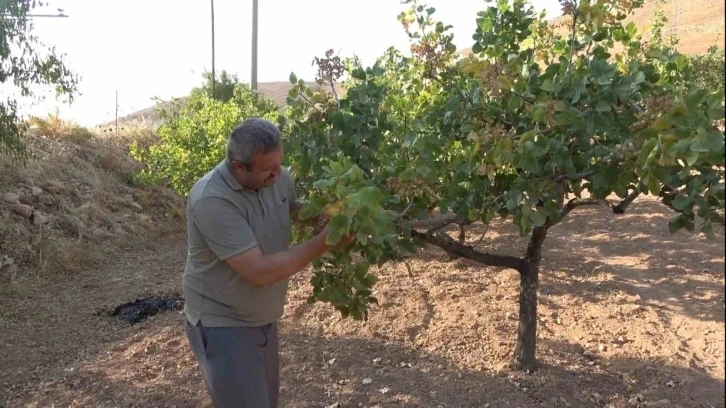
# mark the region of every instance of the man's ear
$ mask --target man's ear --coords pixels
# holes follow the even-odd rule
[[[245,165],[237,161],[233,161],[232,163],[233,169],[235,172],[244,173],[249,171]]]

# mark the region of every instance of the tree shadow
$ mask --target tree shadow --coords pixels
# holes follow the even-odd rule
[[[709,242],[705,237],[684,231],[673,234],[667,232],[668,208],[652,200],[636,200],[624,215],[616,215],[606,209],[598,207],[579,208],[550,230],[544,245],[540,282],[542,303],[557,309],[556,303],[548,301],[548,296],[576,296],[587,302],[597,302],[606,299],[614,289],[641,298],[641,304],[678,312],[702,321],[724,322],[724,275],[723,242]],[[487,231],[487,235],[478,247],[479,251],[522,256],[527,244],[527,237],[521,237],[511,220],[495,220]],[[429,245],[428,250],[419,252],[413,258],[424,262],[448,264],[455,270],[488,276],[500,274],[506,268],[490,267],[465,259],[450,261],[444,251]],[[468,289],[485,291],[488,287],[463,275],[442,277],[438,283],[464,284],[468,280]],[[470,244],[476,244],[485,229],[480,223],[468,228],[466,241]],[[455,236],[457,228],[450,228],[446,231]],[[723,239],[723,231],[719,231],[719,237]]]
[[[281,407],[328,407],[338,403],[340,407],[377,407],[400,406],[423,407],[528,407],[602,406],[609,402],[618,407],[624,407],[629,399],[641,393],[643,403],[663,402],[693,407],[724,406],[724,381],[712,377],[703,371],[670,365],[660,360],[627,356],[595,357],[585,355],[577,344],[545,338],[539,345],[540,370],[532,374],[504,370],[498,371],[476,370],[464,367],[450,358],[405,344],[361,337],[323,336],[311,333],[310,329],[285,319],[281,324]],[[64,377],[45,381],[43,387],[28,391],[24,397],[12,403],[45,406],[49,405],[158,407],[186,407],[209,406],[209,400],[181,328],[182,318],[174,313],[146,322],[142,331],[115,342],[103,345],[97,352],[67,370]],[[120,361],[126,361],[125,370],[120,370]]]

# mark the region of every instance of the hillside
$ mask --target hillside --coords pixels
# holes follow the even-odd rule
[[[155,129],[160,124],[160,120],[155,112],[158,107],[165,107],[169,106],[169,102],[161,102],[160,104],[134,112],[119,119],[119,126],[122,127],[132,125],[141,124]],[[263,82],[258,84],[258,92],[268,99],[274,101],[276,105],[282,108],[286,105],[286,100],[288,93],[292,86],[289,81],[277,81],[275,82]],[[104,124],[99,125],[98,128],[113,128],[116,122],[109,122]],[[316,82],[306,82],[307,86],[317,90],[321,87]],[[336,92],[341,95],[343,90],[340,85],[336,85]],[[184,100],[184,98],[179,99]]]
[[[724,45],[725,6],[723,1],[711,0],[668,0],[664,6],[664,11],[668,20],[664,28],[665,37],[674,34],[679,40],[677,49],[681,54],[692,55],[706,52],[710,46],[716,44],[722,49]],[[625,20],[625,24],[633,21],[641,32],[648,27],[656,8],[657,0],[646,0],[644,6],[636,11]],[[552,25],[557,33],[562,34],[568,31],[567,25],[570,18],[563,16],[552,20]]]
[[[723,49],[725,37],[725,6],[723,1],[711,0],[667,0],[664,11],[668,20],[664,28],[664,32],[667,37],[674,33],[679,40],[679,44],[675,48],[680,52],[687,55],[693,55],[706,52],[710,46],[716,45]],[[654,14],[657,2],[656,0],[646,0],[644,6],[636,10],[626,18],[625,23],[634,22],[641,33],[647,29]],[[568,30],[568,23],[572,19],[568,16],[560,16],[549,21],[557,34],[564,35]],[[464,55],[471,53],[471,48],[467,48],[460,52]]]
[[[139,168],[127,155],[128,139],[96,136],[82,128],[67,126],[58,121],[59,135],[47,124],[50,120],[45,120],[42,128],[33,130],[25,139],[30,156],[25,166],[4,155],[0,155],[0,287],[11,289],[40,277],[47,278],[73,273],[97,265],[125,248],[132,247],[142,238],[146,240],[183,228],[183,200],[171,190],[160,186],[134,187],[131,174]],[[144,143],[141,133],[128,136]]]

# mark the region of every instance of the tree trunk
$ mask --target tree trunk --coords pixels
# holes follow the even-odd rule
[[[514,365],[518,368],[528,372],[533,372],[536,368],[537,309],[537,301],[539,265],[541,258],[541,249],[547,233],[547,227],[536,227],[532,234],[524,260],[524,264],[520,272],[519,322],[518,336],[514,356]]]

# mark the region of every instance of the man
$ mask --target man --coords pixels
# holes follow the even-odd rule
[[[331,248],[325,244],[327,228],[308,241],[290,248],[291,224],[299,208],[291,175],[281,167],[283,149],[278,128],[266,119],[252,118],[244,121],[229,135],[226,159],[196,183],[189,194],[187,205],[188,253],[183,282],[187,336],[194,354],[202,370],[206,386],[216,407],[274,408],[278,406],[279,377],[277,320],[282,316],[289,279]]]

